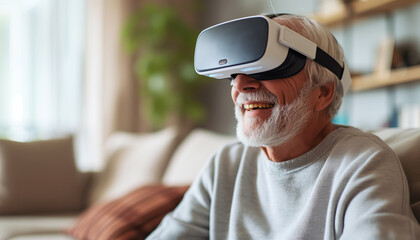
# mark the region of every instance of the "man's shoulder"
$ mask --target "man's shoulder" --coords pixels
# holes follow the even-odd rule
[[[390,147],[379,137],[371,132],[362,130],[354,127],[348,126],[337,126],[337,138],[340,143],[345,144],[350,144],[348,148],[358,146],[362,148],[369,148],[382,149],[388,151],[392,151]]]
[[[384,166],[394,166],[398,165],[398,158],[392,149],[380,138],[373,133],[364,131],[353,127],[346,127],[338,130],[341,130],[336,138],[336,142],[332,148],[329,157],[336,159],[341,159],[341,168],[353,167],[357,169],[363,166],[380,164]]]

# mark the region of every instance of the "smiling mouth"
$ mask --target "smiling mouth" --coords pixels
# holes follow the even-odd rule
[[[251,111],[259,109],[266,109],[271,108],[275,105],[271,103],[256,103],[254,104],[245,104],[243,105],[245,110],[247,111]]]

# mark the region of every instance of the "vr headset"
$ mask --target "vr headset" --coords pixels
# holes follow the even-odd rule
[[[263,15],[242,18],[229,21],[210,27],[202,31],[199,36],[196,43],[194,63],[196,72],[201,75],[219,79],[233,78],[239,74],[246,74],[258,80],[269,80],[290,77],[300,72],[305,65],[307,57],[329,70],[341,80],[344,95],[349,88],[351,83],[350,73],[348,67],[344,62],[342,67],[338,62],[314,43],[293,30],[279,24],[271,19],[277,15],[261,16]]]

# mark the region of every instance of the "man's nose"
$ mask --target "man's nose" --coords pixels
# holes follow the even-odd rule
[[[261,84],[259,81],[247,75],[239,74],[231,81],[233,81],[233,85],[232,85],[237,91],[245,93],[248,92],[256,90],[260,88]]]

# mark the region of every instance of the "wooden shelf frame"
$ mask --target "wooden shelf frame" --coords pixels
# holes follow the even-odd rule
[[[358,92],[368,90],[396,85],[420,80],[420,66],[413,66],[411,67],[396,69],[391,71],[387,74],[376,75],[374,74],[370,75],[366,75],[355,77],[354,76],[351,88],[353,92]]]
[[[319,22],[329,27],[333,27],[347,24],[355,20],[374,15],[391,12],[397,9],[409,6],[416,3],[420,3],[420,0],[354,0],[334,12],[326,14],[327,13],[316,13],[312,16]],[[420,65],[404,68],[391,70],[387,73],[365,75],[354,77],[351,88],[353,92],[357,92],[406,83],[420,80]]]
[[[354,0],[338,11],[333,13],[327,14],[316,13],[313,17],[323,24],[329,26],[333,26],[345,24],[350,21],[368,16],[392,11],[396,9],[408,6],[412,4],[420,2],[420,0]]]

